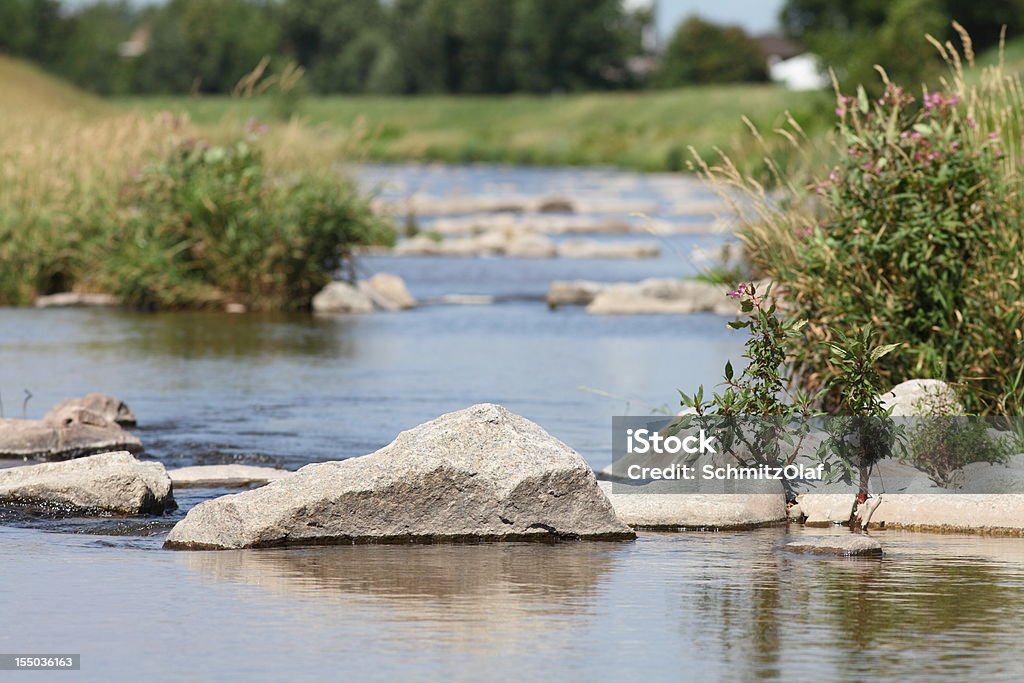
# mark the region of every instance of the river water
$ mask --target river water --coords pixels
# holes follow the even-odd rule
[[[684,679],[725,680],[933,680],[942,677],[1008,681],[1024,678],[1018,647],[1024,635],[1024,540],[885,532],[885,558],[855,562],[791,556],[779,549],[799,528],[733,533],[642,534],[635,543],[606,544],[351,547],[208,553],[161,551],[164,534],[193,504],[225,491],[177,491],[180,510],[160,519],[41,520],[14,510],[0,511],[0,606],[8,617],[0,635],[0,652],[82,653],[82,671],[50,675],[47,680],[167,680],[224,678],[258,680],[540,680]],[[138,414],[147,457],[173,465],[240,462],[286,467],[367,453],[389,442],[398,431],[468,404],[492,400],[534,420],[602,468],[610,459],[610,416],[676,408],[676,389],[715,383],[726,360],[738,361],[742,339],[717,316],[604,318],[570,308],[551,312],[540,300],[551,279],[627,280],[694,273],[690,250],[721,238],[676,236],[661,259],[633,262],[372,257],[361,261],[362,270],[400,273],[418,298],[456,293],[501,295],[503,303],[483,306],[435,305],[402,313],[340,318],[193,313],[143,314],[121,311],[0,309],[0,395],[6,416],[37,417],[60,398],[100,390],[124,398]],[[668,203],[674,191],[699,193],[688,181],[606,172],[372,167],[364,182],[443,191],[446,172],[452,185],[525,193],[601,186],[663,204],[662,218],[691,220]]]

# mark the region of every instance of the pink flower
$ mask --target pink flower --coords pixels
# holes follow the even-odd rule
[[[739,283],[736,289],[728,293],[729,297],[735,300],[745,296],[749,294],[750,290],[750,283]]]

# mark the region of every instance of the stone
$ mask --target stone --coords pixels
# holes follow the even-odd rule
[[[394,247],[393,252],[396,255],[439,255],[441,252],[441,242],[433,239],[427,235],[419,234],[409,238],[400,242]]]
[[[218,488],[241,487],[253,485],[262,485],[286,476],[291,473],[285,470],[268,467],[234,464],[208,465],[192,466],[169,470],[168,473],[174,486],[178,488]]]
[[[725,287],[694,280],[651,279],[636,283],[625,283],[608,286],[599,293],[587,307],[587,313],[605,315],[657,314],[686,314],[698,312],[712,312],[724,315],[736,315],[739,309],[737,305],[726,296]]]
[[[805,493],[797,496],[796,501],[806,519],[804,523],[808,526],[828,526],[842,524],[848,524],[853,513],[856,502],[856,486],[849,493]]]
[[[608,497],[619,519],[635,529],[657,531],[693,529],[706,529],[725,530],[754,528],[776,524],[786,520],[787,514],[785,497],[780,484],[777,493],[732,494],[677,493],[659,492],[657,485],[636,486],[600,481],[599,485]],[[618,492],[629,490],[634,488],[636,492]]]
[[[264,487],[203,502],[190,511],[170,532],[164,547],[182,549],[218,549],[344,543],[561,540],[565,539],[622,540],[635,538],[634,532],[619,520],[583,457],[533,423],[495,404],[480,404],[446,415],[402,433],[392,443],[372,454],[342,461],[311,464]]]
[[[373,302],[367,295],[355,287],[347,283],[335,280],[327,285],[313,297],[312,303],[313,311],[321,313],[363,314],[374,312]]]
[[[798,504],[794,504],[788,508],[787,517],[792,522],[802,522],[805,517],[802,507]]]
[[[662,253],[658,242],[646,241],[626,241],[608,242],[596,240],[576,239],[569,239],[558,245],[558,256],[562,258],[589,259],[633,259],[656,258]]]
[[[546,299],[549,306],[576,305],[586,305],[592,302],[594,298],[608,286],[607,284],[593,281],[581,280],[573,281],[554,281],[550,284]]]
[[[833,555],[847,557],[879,557],[883,554],[881,544],[876,540],[864,534],[849,533],[826,536],[803,538],[788,543],[784,546],[786,550],[798,553],[820,555]]]
[[[65,292],[37,297],[34,303],[35,307],[40,308],[83,307],[108,307],[119,306],[123,303],[116,297],[108,294],[92,293]]]
[[[404,310],[416,307],[417,303],[408,290],[404,279],[397,275],[388,273],[378,273],[367,279],[359,282],[359,289],[370,298],[374,305],[383,310],[389,311]]]
[[[127,452],[121,451],[94,455],[65,462],[37,464],[0,470],[0,503],[39,506],[58,509],[62,512],[80,514],[161,514],[176,507],[172,492],[172,483],[161,463],[141,462]]]
[[[571,199],[564,197],[553,196],[541,198],[535,207],[537,212],[542,213],[573,213],[575,210],[575,206]]]
[[[902,529],[926,531],[981,533],[1024,536],[1024,494],[978,494],[948,493],[911,493],[883,494],[875,504],[870,519],[870,528]]]
[[[99,393],[89,393],[83,397],[66,399],[54,406],[44,417],[43,421],[62,422],[63,413],[69,409],[82,408],[100,415],[107,420],[123,426],[134,426],[138,423],[136,416],[126,403],[115,397]]]
[[[136,453],[142,450],[141,442],[117,424],[94,412],[80,407],[66,407],[59,411],[56,419],[32,420],[0,419],[0,458],[52,460],[65,460],[112,451],[125,451]]]
[[[243,314],[247,313],[248,309],[244,304],[237,302],[229,302],[225,304],[224,309],[226,313],[233,314]]]
[[[899,384],[882,396],[883,407],[892,409],[892,415],[898,417],[920,417],[950,415],[963,415],[964,410],[953,389],[944,381],[929,379],[911,379]]]
[[[551,238],[538,234],[524,233],[513,236],[507,243],[504,249],[504,254],[509,257],[539,259],[555,257],[559,252]]]

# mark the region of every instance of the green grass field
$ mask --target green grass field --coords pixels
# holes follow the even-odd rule
[[[537,96],[519,95],[487,97],[418,96],[414,97],[354,96],[307,97],[299,105],[299,116],[308,123],[364,136],[361,152],[374,161],[429,160],[452,162],[486,161],[546,165],[612,165],[647,170],[675,170],[683,167],[691,145],[705,156],[719,146],[741,160],[755,161],[761,157],[741,117],[747,115],[761,130],[769,130],[782,122],[787,110],[811,132],[828,124],[833,106],[829,93],[796,93],[769,85],[739,85],[656,91]],[[148,111],[168,110],[188,113],[197,124],[237,123],[250,117],[273,122],[274,102],[272,98],[233,99],[228,97],[137,97],[116,99],[116,104]]]

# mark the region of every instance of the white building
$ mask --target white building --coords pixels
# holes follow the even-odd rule
[[[772,81],[784,84],[789,90],[818,90],[827,87],[830,83],[830,79],[821,69],[819,57],[811,53],[806,52],[786,59],[769,58],[768,68],[770,77]]]

